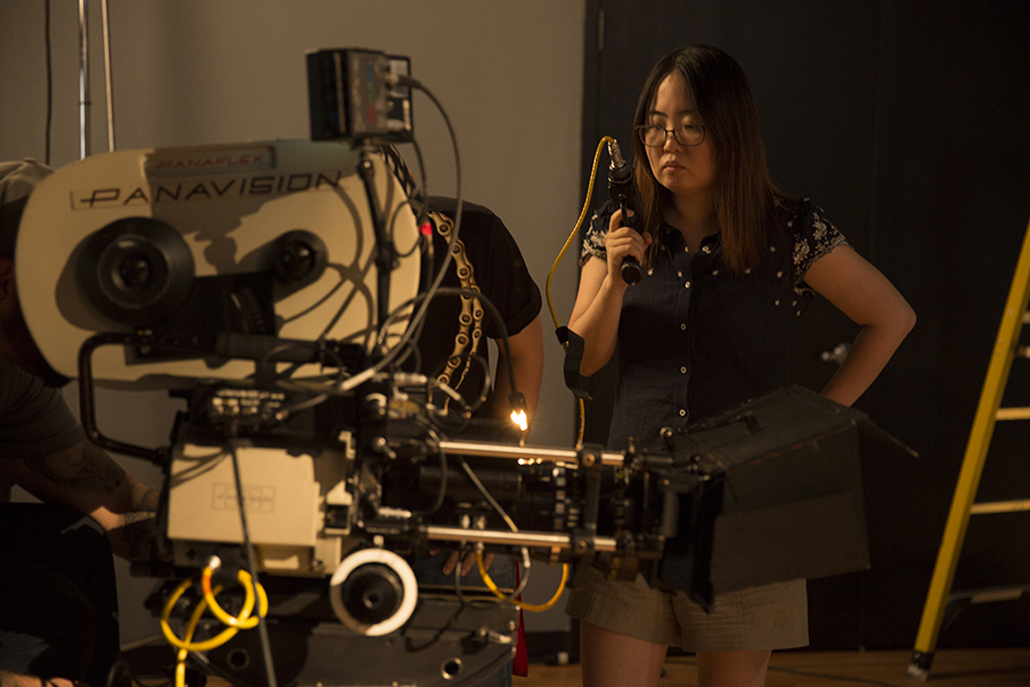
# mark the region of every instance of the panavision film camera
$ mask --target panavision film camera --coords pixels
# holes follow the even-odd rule
[[[437,381],[399,367],[412,345],[428,283],[416,211],[392,149],[358,140],[287,140],[179,149],[135,150],[103,154],[60,168],[37,187],[24,210],[16,245],[18,287],[28,327],[54,369],[80,381],[83,423],[92,439],[106,449],[155,461],[165,472],[153,559],[134,571],[166,580],[154,595],[170,642],[238,685],[441,685],[470,681],[511,660],[517,629],[516,589],[420,584],[410,560],[433,548],[516,557],[526,580],[529,562],[571,565],[570,586],[589,565],[625,580],[642,573],[653,584],[686,591],[704,605],[719,591],[799,577],[815,577],[863,569],[867,564],[858,441],[866,417],[799,389],[784,390],[735,408],[688,432],[668,433],[662,452],[606,452],[594,447],[535,447],[455,440],[432,401]],[[154,448],[126,444],[96,427],[93,396],[97,385],[132,392],[162,388],[185,401],[168,445]]]

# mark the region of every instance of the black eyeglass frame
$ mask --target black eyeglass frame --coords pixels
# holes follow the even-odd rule
[[[685,147],[693,147],[702,144],[706,137],[706,127],[701,124],[692,124],[701,130],[701,139],[696,143],[690,144],[682,142],[678,137],[676,133],[676,128],[672,129],[666,129],[660,126],[652,124],[650,125],[645,124],[633,126],[642,143],[647,147],[660,148],[664,146],[670,133],[678,144]],[[651,128],[664,130],[662,144],[654,145],[647,144],[645,138],[646,130]]]

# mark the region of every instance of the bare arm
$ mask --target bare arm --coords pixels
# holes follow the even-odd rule
[[[615,350],[623,295],[627,287],[620,274],[621,263],[627,255],[632,255],[642,262],[644,249],[651,241],[650,234],[642,236],[634,230],[621,226],[621,211],[616,211],[611,218],[609,231],[605,238],[607,261],[592,256],[582,268],[577,296],[568,328],[584,339],[584,352],[580,367],[580,373],[585,376],[593,375],[608,362]]]
[[[543,368],[543,340],[541,319],[539,315],[518,333],[509,337],[513,372],[518,391],[522,393],[526,401],[528,418],[531,425],[538,403],[541,385]],[[494,417],[508,419],[511,410],[508,400],[511,390],[503,340],[498,338],[498,360],[496,366],[494,389],[490,399],[491,413]]]
[[[840,246],[816,261],[806,274],[805,281],[851,319],[862,327],[846,358],[822,392],[825,396],[848,407],[862,395],[879,374],[915,323],[916,315],[905,299],[885,276],[848,246]]]
[[[541,319],[539,315],[518,334],[509,336],[513,370],[517,388],[525,397],[528,420],[531,428],[539,398],[543,367],[543,340]],[[503,339],[497,339],[499,354],[496,366],[494,387],[489,400],[489,415],[508,423],[511,410],[509,399],[511,389]],[[459,562],[459,551],[454,550],[442,566],[443,574],[450,574]],[[475,564],[475,555],[467,554],[461,561],[461,576],[467,575]],[[495,555],[489,552],[484,558],[485,566],[489,569]],[[431,548],[430,553],[435,554],[437,550]]]
[[[71,447],[37,460],[9,459],[2,461],[3,467],[17,484],[42,501],[67,505],[94,518],[107,532],[113,551],[118,555],[129,560],[141,559],[148,556],[158,498],[157,491],[149,488],[118,465],[107,453],[85,439]]]

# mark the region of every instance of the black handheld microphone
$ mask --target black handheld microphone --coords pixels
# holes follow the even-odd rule
[[[608,187],[613,202],[616,208],[622,211],[623,224],[639,232],[640,224],[640,217],[638,211],[639,203],[631,168],[623,157],[619,144],[613,138],[608,144],[610,163],[608,178]],[[627,284],[635,284],[640,280],[641,271],[638,259],[628,255],[623,261],[620,267],[620,272],[623,279]]]

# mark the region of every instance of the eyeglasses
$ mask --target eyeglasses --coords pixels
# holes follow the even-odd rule
[[[634,128],[645,146],[652,147],[663,147],[669,134],[673,135],[674,140],[681,145],[689,147],[701,144],[705,137],[705,127],[699,124],[687,123],[670,130],[657,125],[639,125]]]

